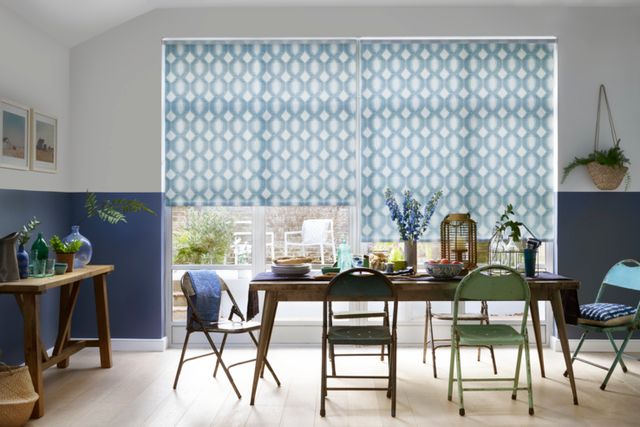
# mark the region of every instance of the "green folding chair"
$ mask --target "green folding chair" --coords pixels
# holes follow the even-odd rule
[[[516,399],[518,390],[528,390],[529,415],[534,415],[529,349],[527,327],[527,322],[530,294],[529,286],[519,273],[508,267],[496,265],[491,265],[475,269],[461,281],[457,287],[454,299],[453,321],[452,328],[452,346],[449,375],[448,392],[448,401],[452,400],[453,384],[456,380],[459,398],[459,415],[465,416],[463,391],[491,391],[508,390],[512,391],[512,399]],[[461,346],[489,346],[518,346],[518,352],[515,376],[511,378],[462,378],[460,351]],[[509,325],[485,324],[459,324],[459,304],[461,300],[482,301],[524,301],[522,321],[519,332]],[[469,388],[462,386],[465,381],[469,382],[480,381],[513,381],[513,387],[477,387]],[[519,378],[523,348],[524,348],[527,378],[527,387],[519,387]],[[454,363],[458,371],[454,379]]]
[[[627,305],[607,303],[603,302],[605,290],[614,287],[628,289],[634,291],[640,291],[640,262],[630,259],[617,262],[607,273],[600,287],[594,304],[580,305],[580,315],[578,319],[578,326],[584,330],[571,361],[577,360],[608,371],[600,389],[604,390],[616,366],[619,362],[623,372],[627,373],[627,368],[622,359],[628,342],[636,330],[640,329],[640,300],[635,308]],[[604,333],[608,338],[616,354],[613,363],[609,368],[577,357],[586,337],[590,331]],[[620,348],[617,347],[613,337],[613,332],[627,332]],[[567,371],[563,374],[567,377]]]
[[[321,385],[321,403],[320,416],[325,417],[325,399],[329,391],[348,390],[354,391],[367,390],[387,390],[387,397],[391,399],[391,415],[395,418],[396,408],[396,357],[397,337],[396,333],[397,319],[397,297],[394,287],[387,277],[378,271],[362,268],[355,268],[339,274],[331,280],[324,299],[323,311],[322,356]],[[363,375],[327,375],[327,364],[328,348],[338,345],[375,346],[386,346],[388,350],[388,360],[389,368],[388,375],[383,376]],[[332,301],[393,301],[393,311],[391,324],[359,326],[360,325],[329,326],[330,316],[328,305]],[[328,378],[345,379],[387,379],[387,387],[328,387],[327,382]]]

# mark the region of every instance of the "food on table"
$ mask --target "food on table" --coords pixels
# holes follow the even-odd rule
[[[308,257],[296,257],[286,256],[284,257],[280,257],[274,260],[274,264],[279,265],[294,265],[310,263],[312,262],[312,258]]]

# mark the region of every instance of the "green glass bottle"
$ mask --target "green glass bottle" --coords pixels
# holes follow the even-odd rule
[[[35,254],[35,259],[40,260],[44,260],[48,258],[49,250],[48,246],[42,235],[42,233],[38,233],[37,239],[36,239],[31,247],[31,255]]]

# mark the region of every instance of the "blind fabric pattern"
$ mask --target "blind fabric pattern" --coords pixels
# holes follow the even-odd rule
[[[173,206],[290,205],[354,205],[356,188],[355,169],[357,58],[355,41],[243,41],[169,42],[165,46],[165,195],[168,204]]]
[[[519,219],[540,238],[553,239],[554,173],[554,42],[397,41],[362,41],[360,53],[361,87],[362,241],[393,241],[399,238],[384,203],[383,190],[388,186],[400,197],[403,190],[408,189],[424,200],[433,191],[443,188],[444,196],[424,239],[439,239],[439,222],[449,212],[470,212],[478,224],[478,238],[490,238],[495,222],[506,205],[512,203]]]

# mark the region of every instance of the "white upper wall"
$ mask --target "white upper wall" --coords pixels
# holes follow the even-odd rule
[[[558,36],[559,76],[559,170],[575,156],[587,155],[592,148],[598,83],[606,83],[622,145],[633,164],[631,190],[640,190],[640,47],[640,8],[291,8],[210,8],[157,10],[130,21],[71,49],[71,67],[72,165],[72,190],[161,192],[163,179],[162,160],[163,155],[161,93],[163,59],[161,41],[165,37],[399,37],[449,37],[453,36],[476,37]],[[595,189],[584,168],[579,168],[558,188],[562,191],[591,191]],[[608,130],[605,126],[603,134],[605,144]]]
[[[19,170],[13,170],[0,167],[0,189],[67,191],[69,187],[72,166],[68,154],[70,150],[69,137],[70,122],[69,117],[69,49],[54,42],[38,30],[4,7],[0,5],[0,50],[2,57],[0,64],[0,98],[13,101],[24,106],[31,107],[41,112],[57,117],[58,121],[58,173],[54,174]]]

